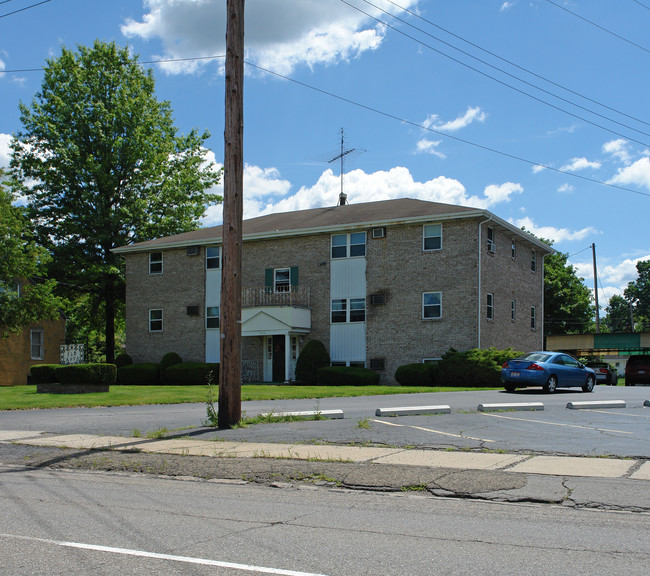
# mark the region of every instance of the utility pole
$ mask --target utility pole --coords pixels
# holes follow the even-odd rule
[[[231,428],[241,420],[241,283],[243,196],[243,80],[244,58],[244,0],[227,0],[226,63],[225,92],[224,169],[223,237],[223,258],[220,321],[221,332],[218,425],[221,430]]]
[[[598,294],[598,281],[596,261],[596,252],[595,243],[592,243],[593,268],[594,278],[594,293],[595,297],[596,319],[596,333],[600,333],[599,307]]]

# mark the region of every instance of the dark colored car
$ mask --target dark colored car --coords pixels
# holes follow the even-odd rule
[[[597,383],[603,383],[607,385],[617,385],[618,381],[618,374],[615,368],[606,362],[591,361],[584,364],[588,367],[592,368],[595,372]]]
[[[637,384],[650,384],[650,355],[633,355],[628,359],[625,370],[625,386],[633,386]]]
[[[548,393],[552,393],[561,387],[581,387],[584,392],[592,392],[596,383],[596,376],[594,370],[585,366],[569,355],[562,353],[546,351],[538,351],[524,354],[518,358],[506,361],[503,365],[501,373],[505,389],[510,392],[519,387],[540,386]]]

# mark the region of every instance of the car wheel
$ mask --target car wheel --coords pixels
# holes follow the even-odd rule
[[[551,394],[555,392],[557,388],[558,383],[557,378],[555,375],[551,375],[547,381],[543,388],[545,392]]]
[[[504,387],[507,392],[513,392],[516,390],[516,386],[512,384],[505,384]]]
[[[593,377],[589,376],[586,383],[582,388],[583,392],[592,392],[594,388],[595,383]]]

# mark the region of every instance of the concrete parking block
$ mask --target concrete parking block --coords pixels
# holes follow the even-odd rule
[[[375,413],[376,416],[399,416],[414,415],[437,414],[447,414],[451,413],[451,408],[447,405],[439,405],[435,406],[427,406],[405,407],[394,407],[378,408]]]
[[[511,410],[516,411],[539,411],[544,410],[544,404],[540,402],[530,402],[526,403],[502,403],[480,404],[478,405],[477,410],[482,412],[493,411],[507,411]]]
[[[636,471],[629,476],[633,479],[646,480],[650,480],[650,462],[646,462]]]
[[[460,469],[489,470],[499,470],[517,463],[527,460],[529,456],[506,454],[483,453],[423,450],[405,450],[374,460],[379,463],[420,466],[427,466]]]
[[[517,464],[508,470],[513,472],[562,476],[616,478],[624,476],[635,465],[636,461],[618,459],[602,458],[590,458],[543,456],[538,456]]]
[[[0,442],[11,442],[15,440],[37,437],[43,433],[40,431],[20,431],[4,430],[0,430]]]
[[[272,412],[261,414],[260,417],[303,417],[307,418],[314,417],[319,417],[331,419],[344,419],[344,412],[341,410],[312,410],[310,411],[280,412]]]
[[[625,408],[627,403],[623,400],[612,400],[610,401],[585,401],[569,402],[566,406],[567,409],[592,409],[615,408]]]

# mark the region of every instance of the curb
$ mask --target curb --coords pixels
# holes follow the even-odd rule
[[[606,408],[626,408],[626,402],[622,400],[614,400],[612,401],[583,401],[569,402],[566,406],[567,409],[583,409]]]
[[[540,402],[531,402],[527,403],[504,403],[478,404],[477,411],[481,412],[506,410],[525,411],[539,411],[544,410],[544,404]]]
[[[375,416],[399,416],[412,415],[435,414],[451,414],[451,407],[447,405],[439,405],[437,406],[402,407],[382,408],[378,408],[375,413]]]

